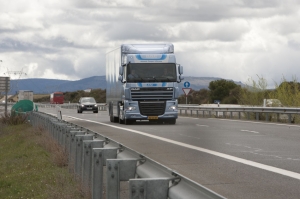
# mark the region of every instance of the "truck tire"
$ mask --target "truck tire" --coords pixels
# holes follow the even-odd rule
[[[114,123],[118,123],[119,121],[119,117],[114,117]]]
[[[114,116],[110,116],[110,122],[114,122]]]
[[[124,119],[124,121],[125,125],[129,125],[133,124],[134,120]]]
[[[176,124],[176,119],[169,119],[168,122],[170,124]]]

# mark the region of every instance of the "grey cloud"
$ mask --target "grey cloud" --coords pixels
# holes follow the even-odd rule
[[[282,1],[278,0],[241,0],[242,5],[247,7],[256,8],[271,8],[279,6]]]
[[[106,26],[108,31],[106,33],[107,38],[111,39],[112,40],[137,40],[164,41],[169,39],[166,32],[158,25],[153,24],[149,23],[147,24],[143,23],[133,22],[134,23],[113,24],[108,25]]]
[[[300,41],[291,40],[289,41],[288,42],[288,46],[293,49],[297,51],[300,51]]]
[[[73,74],[75,72],[74,67],[73,61],[65,58],[64,57],[60,57],[60,58],[50,61],[50,63],[48,63],[52,66],[51,69],[52,69],[54,73],[63,74]]]
[[[11,51],[12,52],[21,52],[19,51],[26,52],[38,52],[51,53],[55,52],[50,48],[44,47],[38,45],[31,42],[24,41],[20,40],[14,40],[10,38],[5,38],[0,41],[0,51],[3,52]]]

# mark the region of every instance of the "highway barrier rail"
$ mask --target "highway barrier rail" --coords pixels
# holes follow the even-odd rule
[[[200,117],[211,117],[237,119],[245,119],[252,120],[250,119],[260,120],[280,122],[295,123],[295,117],[300,115],[300,108],[282,107],[230,107],[223,103],[222,107],[200,106],[179,105],[178,110],[179,108],[179,115],[185,116]]]
[[[295,119],[300,113],[300,108],[294,107],[253,107],[237,105],[231,105],[223,104],[218,106],[214,104],[205,106],[201,105],[187,105],[179,104],[178,109],[179,115],[184,116],[198,117],[219,118],[242,119],[253,120],[261,120],[278,122],[295,123]],[[74,103],[72,104],[65,104],[61,105],[51,104],[37,104],[39,106],[47,108],[59,106],[66,109],[76,109],[76,104]],[[98,103],[98,111],[106,111],[108,106],[104,103]]]
[[[225,104],[219,105],[209,105],[205,106],[195,105],[185,105],[179,104],[178,107],[179,115],[184,116],[200,117],[221,118],[239,119],[256,120],[260,120],[280,122],[295,123],[295,116],[298,116],[300,112],[300,108],[294,107],[253,107],[237,105],[229,105]],[[63,108],[76,109],[76,104],[65,104],[60,106]],[[99,111],[106,111],[107,107],[105,103],[100,103],[98,106]]]
[[[32,126],[43,128],[64,148],[68,155],[69,169],[81,182],[91,194],[93,199],[100,199],[104,198],[109,199],[129,198],[130,199],[220,199],[224,197],[191,180],[155,161],[107,137],[83,127],[70,123],[48,114],[34,111],[29,113],[30,122]],[[107,194],[103,195],[104,191]]]

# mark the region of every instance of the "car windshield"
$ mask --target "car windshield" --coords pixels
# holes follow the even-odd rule
[[[96,103],[95,99],[93,98],[84,98],[80,101],[83,103],[87,103],[88,102],[92,103]]]

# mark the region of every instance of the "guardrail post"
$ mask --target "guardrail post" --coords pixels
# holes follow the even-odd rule
[[[93,148],[102,148],[104,143],[104,140],[83,140],[83,159],[82,180],[84,186],[89,187],[91,186],[91,179],[92,161],[92,152]]]
[[[193,112],[192,114],[193,110],[190,110],[190,114],[192,118],[193,114]]]
[[[69,157],[69,171],[75,172],[75,165],[76,149],[76,135],[84,135],[85,133],[85,131],[70,131],[70,147],[69,152],[70,150]]]
[[[58,142],[62,147],[64,143],[62,142],[64,142],[65,130],[66,124],[61,122],[57,127],[58,127]]]
[[[238,119],[241,119],[241,112],[238,112]]]
[[[76,148],[75,165],[75,174],[78,178],[81,175],[82,171],[82,160],[83,144],[83,140],[93,140],[93,135],[89,135],[85,134],[87,135],[77,135],[75,136],[76,142]]]
[[[138,179],[130,179],[129,182],[129,188],[130,190],[129,195],[129,199],[164,199],[168,198],[168,194],[169,184],[170,178],[142,178]]]
[[[187,110],[185,108],[185,116],[187,116]]]
[[[202,114],[202,115],[204,119],[205,113],[205,112],[204,110]]]
[[[251,113],[247,112],[247,119],[250,120],[250,114]]]
[[[258,112],[254,114],[256,114],[256,120],[259,120],[259,113]]]
[[[230,115],[231,120],[233,117],[233,112],[231,110]]]
[[[65,143],[65,149],[66,151],[69,155],[70,157],[70,152],[71,148],[70,143],[71,145],[71,133],[69,132],[74,131],[78,131],[81,129],[75,128],[72,126],[67,126],[65,134],[65,140],[64,145]]]
[[[211,111],[209,111],[209,116],[211,119]]]
[[[266,120],[267,121],[269,121],[269,113],[267,113],[265,114]]]
[[[117,154],[118,148],[95,148],[93,149],[92,160],[92,199],[102,199],[103,197],[103,166],[107,165],[106,164],[106,160],[109,159],[113,159],[117,158]]]
[[[291,114],[288,114],[288,123],[291,123]]]
[[[107,163],[106,167],[107,169],[107,173],[106,177],[107,179],[107,183],[106,198],[109,199],[120,199],[120,181],[127,181],[132,178],[135,178],[136,167],[138,159],[107,159]]]
[[[280,120],[280,115],[281,114],[277,113],[277,122],[281,121]]]
[[[200,111],[196,110],[197,119],[199,116],[198,112]]]

